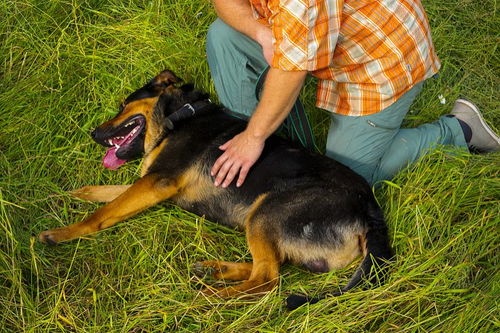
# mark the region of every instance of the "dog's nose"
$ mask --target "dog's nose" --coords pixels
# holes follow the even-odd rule
[[[92,134],[90,134],[93,139],[95,139],[97,135],[96,131],[97,132],[96,130],[95,130],[90,133]]]

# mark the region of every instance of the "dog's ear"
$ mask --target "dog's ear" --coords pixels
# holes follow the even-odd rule
[[[157,88],[162,89],[167,87],[176,83],[182,82],[182,80],[171,71],[169,70],[164,70],[150,81],[151,84]]]
[[[182,79],[176,76],[172,71],[168,70],[164,70],[144,85],[144,86],[130,94],[122,104],[120,107],[120,111],[123,111],[124,107],[129,103],[136,100],[147,98],[156,97],[168,92],[168,90],[173,88],[172,86],[176,83],[182,82]]]

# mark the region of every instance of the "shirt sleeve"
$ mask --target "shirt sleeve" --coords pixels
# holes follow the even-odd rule
[[[267,6],[267,2],[260,0],[250,0],[250,4],[252,9],[254,19],[258,21],[260,23],[270,28],[270,24],[267,17],[269,17],[271,14]]]
[[[273,34],[274,53],[271,67],[288,71],[296,71],[305,70],[310,72],[330,67],[333,60],[333,56],[340,28],[340,20],[343,0],[280,0],[278,1],[269,1],[271,13],[269,20]]]

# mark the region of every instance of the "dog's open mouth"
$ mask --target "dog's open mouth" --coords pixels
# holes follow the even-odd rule
[[[103,160],[103,166],[111,170],[115,170],[128,161],[124,157],[130,146],[142,131],[145,122],[144,117],[141,115],[129,119],[119,126],[109,138],[104,140],[106,146],[111,147],[107,150]]]

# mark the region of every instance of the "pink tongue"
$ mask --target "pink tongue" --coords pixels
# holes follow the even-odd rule
[[[117,148],[115,147],[111,147],[113,148],[108,149],[103,159],[103,166],[111,170],[115,170],[119,168],[120,166],[126,162],[126,160],[119,159],[116,155]]]

